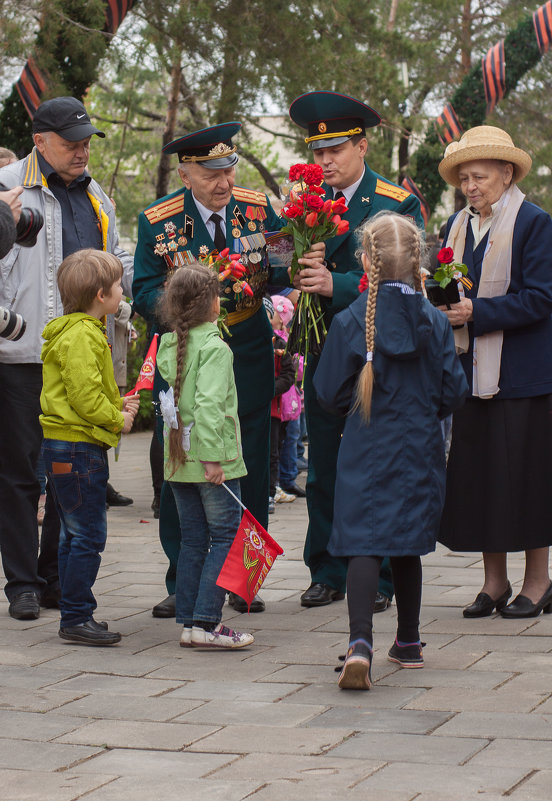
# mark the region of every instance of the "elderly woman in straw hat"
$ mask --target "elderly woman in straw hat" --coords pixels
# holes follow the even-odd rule
[[[438,168],[443,179],[464,193],[468,205],[449,220],[444,244],[454,250],[454,261],[466,263],[472,286],[450,310],[440,306],[455,328],[456,345],[473,395],[454,417],[452,442],[448,465],[446,498],[439,540],[453,551],[483,551],[484,585],[472,604],[462,611],[467,618],[490,616],[495,609],[505,618],[524,618],[552,612],[552,589],[548,569],[548,548],[552,539],[552,220],[548,214],[528,201],[517,185],[530,171],[531,157],[515,146],[507,133],[493,126],[479,126],[465,132],[458,142],[450,143]],[[509,604],[512,589],[507,574],[507,551],[525,551],[525,574],[519,595]]]

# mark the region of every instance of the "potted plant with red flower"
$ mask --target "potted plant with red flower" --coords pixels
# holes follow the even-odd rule
[[[460,296],[458,288],[458,281],[467,274],[468,269],[466,265],[454,261],[454,253],[452,248],[445,247],[440,249],[437,255],[439,266],[432,277],[425,280],[425,290],[428,298],[433,306],[445,306],[450,310],[451,304],[460,302]]]

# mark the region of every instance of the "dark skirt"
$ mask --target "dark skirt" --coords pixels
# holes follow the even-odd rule
[[[530,398],[495,400],[469,399],[463,408],[454,414],[452,440],[447,469],[446,496],[438,540],[453,551],[472,551],[493,553],[528,550],[552,545],[552,394]]]

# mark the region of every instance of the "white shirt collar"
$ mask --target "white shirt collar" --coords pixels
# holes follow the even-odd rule
[[[224,231],[226,224],[226,206],[221,209],[217,212],[214,212],[203,205],[195,196],[192,190],[192,196],[197,208],[204,223],[207,225],[212,214],[217,213],[222,219],[222,225]],[[210,225],[214,227],[214,223],[211,222]]]
[[[363,171],[359,179],[353,184],[349,186],[344,189],[333,188],[333,193],[334,197],[340,191],[343,193],[347,205],[350,203],[351,199],[357,190],[364,177],[365,173],[365,165]]]

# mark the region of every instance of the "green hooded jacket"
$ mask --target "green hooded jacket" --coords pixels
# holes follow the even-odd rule
[[[117,445],[124,422],[122,411],[123,400],[115,383],[111,354],[101,321],[92,316],[79,312],[56,318],[47,324],[42,335],[45,340],[41,355],[43,362],[43,386],[40,399],[43,414],[39,417],[45,438],[76,442],[86,442],[107,447]]]
[[[233,370],[233,357],[229,346],[220,338],[216,324],[207,322],[190,329],[188,335],[178,407],[183,427],[190,427],[190,441],[187,461],[178,468],[172,476],[168,464],[168,425],[164,426],[165,460],[165,478],[175,481],[196,483],[205,481],[203,462],[220,462],[227,479],[239,478],[247,473],[242,456],[240,428],[237,410],[237,396]],[[173,387],[176,376],[177,335],[172,332],[162,336],[157,359],[157,366],[163,378]]]

